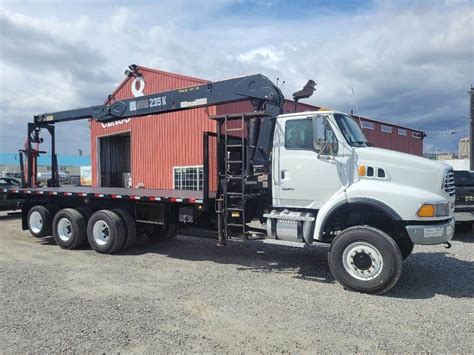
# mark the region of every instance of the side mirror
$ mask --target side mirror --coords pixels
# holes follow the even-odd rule
[[[327,146],[328,142],[323,140],[324,139],[318,138],[320,139],[315,139],[313,143],[313,147],[318,154],[318,155],[322,153],[320,152]]]
[[[315,139],[313,146],[317,153],[318,153],[317,158],[320,159],[322,155],[326,156],[328,155],[331,157],[335,156],[331,146],[329,142],[322,139],[317,139],[316,141]]]

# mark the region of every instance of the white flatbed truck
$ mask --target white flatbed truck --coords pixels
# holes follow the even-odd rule
[[[150,95],[82,109],[37,115],[28,126],[28,144],[24,154],[28,160],[22,189],[5,189],[3,193],[23,198],[22,215],[23,227],[37,237],[52,235],[61,248],[74,249],[86,242],[99,253],[114,253],[133,246],[138,228],[152,238],[169,239],[184,225],[200,225],[218,231],[218,244],[224,245],[227,238],[248,237],[251,220],[259,219],[266,227],[265,238],[309,244],[319,242],[330,244],[328,258],[330,271],[345,288],[361,292],[381,294],[392,288],[398,280],[402,270],[402,261],[411,254],[414,244],[448,244],[454,233],[454,207],[455,195],[452,169],[446,165],[416,156],[372,147],[352,117],[342,112],[322,111],[282,114],[283,96],[279,88],[262,75],[253,75],[194,87]],[[202,191],[75,187],[59,186],[54,141],[54,123],[81,119],[93,119],[102,122],[250,99],[256,112],[212,117],[217,122],[217,133],[204,132],[204,187]],[[40,143],[39,132],[46,129],[52,136],[53,176],[47,187],[36,187],[34,143]],[[216,189],[211,187],[211,175],[218,181]],[[163,105],[151,105],[158,97]],[[217,165],[217,172],[210,168]],[[209,149],[213,143],[217,149]]]

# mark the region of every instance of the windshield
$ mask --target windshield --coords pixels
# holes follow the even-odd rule
[[[334,116],[337,124],[339,128],[343,134],[348,143],[352,146],[359,147],[364,147],[368,146],[368,141],[358,124],[354,120],[352,117],[344,114],[335,113]]]

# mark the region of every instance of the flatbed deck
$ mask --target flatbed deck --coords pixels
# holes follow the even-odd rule
[[[10,188],[0,190],[0,192],[18,195],[48,195],[67,196],[97,198],[105,198],[131,200],[150,201],[157,201],[181,203],[203,203],[204,199],[203,191],[189,190],[143,189],[133,188],[97,187],[73,186],[62,186],[60,187],[48,187],[26,188]],[[215,198],[215,192],[209,192],[209,198]]]

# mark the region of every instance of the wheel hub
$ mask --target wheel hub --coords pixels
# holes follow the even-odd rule
[[[99,245],[105,245],[108,241],[110,232],[108,224],[104,221],[102,220],[98,220],[100,221],[95,222],[93,228],[93,237],[95,242]]]
[[[29,221],[29,225],[31,230],[35,233],[39,233],[43,227],[43,222],[42,217],[40,213],[36,211],[34,211],[30,214]]]
[[[363,281],[368,281],[377,277],[381,272],[383,268],[383,261],[382,256],[378,249],[374,245],[362,241],[358,242],[355,242],[346,247],[343,253],[343,265],[345,270],[350,276]]]
[[[59,237],[62,241],[67,242],[72,236],[73,235],[71,221],[67,218],[61,218],[58,223],[57,226],[57,232]]]
[[[372,261],[371,257],[367,254],[363,252],[356,252],[355,256],[352,257],[355,267],[356,267],[361,270],[369,270],[372,266]]]

